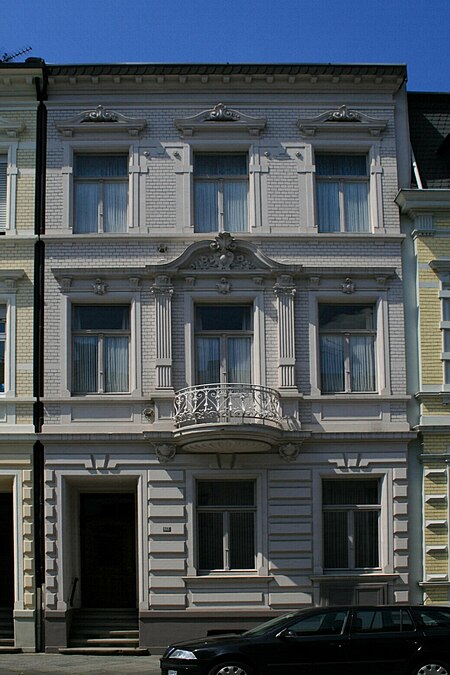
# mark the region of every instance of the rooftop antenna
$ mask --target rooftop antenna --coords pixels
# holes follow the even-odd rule
[[[20,56],[24,55],[32,50],[32,46],[27,46],[25,47],[11,52],[5,51],[0,57],[0,63],[8,63],[13,61]]]

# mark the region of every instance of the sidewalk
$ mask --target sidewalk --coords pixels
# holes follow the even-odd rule
[[[144,673],[148,675],[160,675],[159,660],[160,656],[91,656],[33,653],[23,653],[18,654],[0,654],[0,675],[35,675],[39,674],[70,675],[107,675],[111,673],[130,675]]]

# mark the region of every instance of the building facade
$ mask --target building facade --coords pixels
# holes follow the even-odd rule
[[[449,602],[448,509],[448,471],[450,439],[449,393],[450,389],[449,347],[450,211],[450,95],[434,93],[409,93],[408,98],[412,145],[415,159],[412,187],[400,191],[397,201],[401,209],[404,229],[407,234],[405,245],[405,265],[407,320],[408,359],[410,376],[409,389],[414,396],[411,418],[419,433],[419,445],[417,455],[421,464],[422,496],[422,543],[423,563],[421,585],[424,603],[445,603]]]
[[[353,602],[403,602],[416,599],[416,586],[409,576],[408,445],[413,437],[407,418],[400,217],[394,200],[399,188],[409,187],[408,124],[404,66],[115,66],[49,66],[45,264],[45,357],[44,422],[39,440],[45,448],[45,606],[47,650],[73,645],[81,621],[113,614],[136,617],[142,647],[162,648],[173,636],[186,637],[252,624],[301,605]]]
[[[2,540],[0,548],[0,636],[3,645],[13,644],[18,648],[34,652],[35,646],[36,595],[35,590],[35,545],[33,477],[33,461],[35,440],[33,419],[34,397],[33,383],[34,305],[35,212],[35,184],[37,103],[36,84],[42,81],[42,69],[37,63],[27,64],[0,64],[0,516]]]

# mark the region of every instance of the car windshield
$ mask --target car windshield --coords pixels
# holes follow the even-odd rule
[[[251,629],[242,634],[245,635],[256,635],[263,634],[267,631],[285,623],[289,619],[293,618],[298,615],[298,612],[292,613],[283,615],[270,620]]]

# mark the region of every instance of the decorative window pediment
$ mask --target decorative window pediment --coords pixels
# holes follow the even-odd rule
[[[138,137],[146,126],[146,120],[137,118],[130,118],[116,111],[108,110],[99,104],[95,109],[84,111],[65,123],[57,125],[59,132],[64,136],[70,137],[78,135],[93,133],[124,134],[130,136]]]
[[[0,116],[0,138],[17,138],[23,130],[24,132],[25,126],[22,122],[14,122],[10,120]]]
[[[362,112],[348,108],[345,104],[336,109],[327,111],[313,118],[306,118],[298,120],[297,125],[302,135],[308,137],[320,134],[322,135],[330,133],[335,137],[336,133],[363,134],[370,136],[379,136],[385,129],[387,125],[387,121],[371,117]]]
[[[219,103],[211,109],[203,111],[191,117],[175,119],[175,124],[183,136],[191,136],[200,134],[223,133],[235,133],[244,134],[252,136],[259,136],[266,126],[266,118],[255,118],[233,109],[229,108],[222,103]]]

